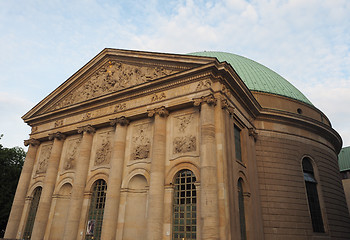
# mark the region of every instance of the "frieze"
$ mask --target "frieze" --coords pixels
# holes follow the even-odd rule
[[[52,146],[53,145],[45,145],[47,146],[43,146],[41,150],[40,157],[39,159],[37,168],[36,173],[37,174],[45,173],[47,169],[49,159],[51,154]]]
[[[62,126],[63,124],[63,120],[56,120],[54,124],[55,128],[58,127]]]
[[[154,93],[151,99],[151,102],[154,102],[159,101],[166,98],[166,96],[164,92],[163,92],[159,94]]]
[[[175,71],[161,67],[153,67],[132,65],[116,61],[109,61],[101,67],[93,74],[88,78],[86,82],[55,104],[50,110],[54,110],[58,109],[81,102],[117,91],[150,81],[173,73]]]
[[[34,126],[33,128],[32,126],[31,133],[34,133],[38,131],[38,127],[37,126]]]
[[[122,111],[126,109],[126,103],[119,103],[121,104],[117,104],[114,108],[114,113],[116,113]]]
[[[88,113],[84,113],[82,117],[82,121],[88,120],[92,118],[92,113],[90,112],[86,112]]]
[[[196,88],[196,91],[203,90],[201,89],[206,89],[211,87],[211,81],[209,80],[203,80],[199,82]]]

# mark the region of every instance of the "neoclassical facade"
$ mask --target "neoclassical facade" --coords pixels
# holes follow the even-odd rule
[[[332,127],[327,117],[319,110],[298,90],[275,72],[249,59],[232,54],[219,52],[203,52],[184,55],[110,49],[105,49],[22,117],[31,126],[32,132],[24,144],[29,146],[4,238],[65,240],[86,239],[120,240],[143,239],[151,240],[194,239],[350,239],[350,220],[339,171],[337,159],[342,143],[340,136]]]

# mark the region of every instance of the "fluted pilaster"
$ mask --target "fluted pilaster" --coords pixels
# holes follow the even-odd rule
[[[77,237],[79,224],[84,196],[84,190],[86,182],[88,171],[90,157],[93,138],[93,134],[95,133],[95,129],[90,125],[89,125],[78,128],[78,132],[83,134],[77,159],[76,169],[75,173],[74,182],[72,189],[71,199],[70,204],[68,218],[65,227],[64,238],[62,239],[69,240],[75,240]]]
[[[154,129],[152,151],[150,182],[149,195],[148,210],[147,233],[147,240],[157,240],[162,239],[163,227],[164,201],[164,185],[166,148],[166,118],[169,114],[168,110],[164,107],[160,107],[149,111],[148,114],[149,118],[154,116]]]
[[[201,239],[219,239],[219,219],[218,198],[217,161],[216,147],[215,126],[215,112],[214,107],[217,101],[211,93],[210,95],[195,99],[194,100],[194,106],[201,106],[200,119],[201,142],[200,157],[200,169],[201,173],[200,178],[201,186],[200,205]]]
[[[49,140],[54,140],[53,145],[48,163],[47,171],[45,175],[43,187],[39,203],[32,234],[31,239],[36,240],[36,239],[40,240],[44,238],[45,231],[51,206],[52,196],[54,190],[57,177],[58,168],[62,150],[65,137],[62,133],[58,132],[57,133],[49,134]]]
[[[16,192],[7,225],[7,226],[4,238],[15,239],[17,234],[19,224],[20,224],[23,208],[25,203],[25,199],[29,184],[33,169],[34,163],[39,145],[41,145],[39,141],[35,139],[24,140],[24,145],[27,146],[29,145],[28,151],[25,159],[20,178],[18,183]]]
[[[123,175],[123,171],[125,154],[126,134],[129,121],[126,117],[119,117],[121,118],[111,119],[111,125],[116,127],[113,139],[113,143],[111,156],[109,177],[108,182],[109,187],[106,196],[106,200],[104,214],[103,219],[101,240],[102,239],[106,240],[111,239],[109,240],[115,239],[116,232],[117,226],[119,205],[120,199],[120,192]]]

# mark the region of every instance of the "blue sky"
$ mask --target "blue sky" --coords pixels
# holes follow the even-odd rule
[[[0,4],[0,131],[4,136],[0,141],[4,147],[23,146],[23,140],[29,138],[30,128],[20,119],[23,115],[103,49],[107,47],[113,48],[173,53],[186,53],[205,50],[224,51],[241,55],[257,61],[279,73],[303,92],[313,104],[327,115],[335,128],[343,138],[344,146],[350,146],[350,0],[249,0],[204,1],[199,0],[135,1],[131,0],[109,1],[96,0],[76,1],[2,0]]]

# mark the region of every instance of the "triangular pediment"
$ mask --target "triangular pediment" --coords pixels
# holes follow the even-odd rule
[[[24,120],[34,117],[66,109],[73,106],[81,104],[85,102],[89,102],[93,99],[98,99],[103,96],[121,91],[174,74],[208,63],[208,60],[196,57],[183,55],[165,54],[124,50],[110,49],[105,49],[60,86],[26,114],[23,117]]]

